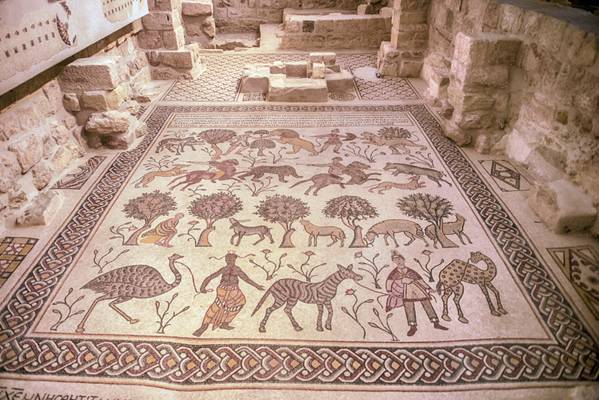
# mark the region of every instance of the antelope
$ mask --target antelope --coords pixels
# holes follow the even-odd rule
[[[184,168],[190,166],[186,164],[174,164],[171,169],[165,170],[149,171],[136,181],[135,182],[135,188],[146,188],[155,178],[160,177],[173,177],[188,173]]]
[[[346,237],[343,230],[335,226],[320,226],[312,224],[307,220],[303,219],[299,221],[309,235],[308,246],[312,246],[317,247],[317,242],[318,236],[328,236],[332,239],[331,243],[326,246],[330,247],[339,241],[340,241],[340,247],[344,247],[344,241]]]
[[[230,243],[238,247],[242,239],[246,235],[250,236],[258,234],[259,238],[253,245],[257,244],[264,240],[265,236],[269,238],[271,244],[275,243],[274,242],[270,230],[270,228],[264,225],[254,226],[246,226],[240,223],[241,222],[234,218],[228,218],[231,224],[230,229],[233,229],[234,233],[230,239]],[[236,236],[238,241],[234,244]]]
[[[441,230],[445,236],[456,235],[462,244],[467,245],[463,239],[464,236],[470,244],[472,244],[471,240],[465,232],[463,232],[465,222],[465,218],[461,214],[455,213],[456,220],[451,222],[442,222]],[[435,232],[435,228],[434,224],[431,224],[425,227],[425,235],[433,241],[433,245],[436,250],[437,244],[439,241]]]

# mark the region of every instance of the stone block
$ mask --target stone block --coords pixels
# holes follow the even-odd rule
[[[322,62],[327,66],[331,66],[336,64],[336,53],[334,52],[312,52],[310,53],[309,54],[309,59],[310,63],[321,62]]]
[[[247,68],[243,71],[240,83],[240,93],[254,93],[258,92],[265,93],[268,91],[269,85],[269,80],[271,73],[271,67],[265,66],[258,67],[251,67]]]
[[[469,145],[472,141],[472,137],[470,133],[466,130],[464,130],[452,123],[448,123],[444,130],[444,135],[453,141],[459,146],[465,146]]]
[[[325,77],[326,65],[322,62],[314,62],[316,63],[312,63],[311,74],[311,78],[314,79],[324,79]]]
[[[482,33],[467,34],[463,32],[459,32],[456,36],[455,41],[454,60],[461,64],[478,66],[486,64],[490,64],[511,65],[515,63],[521,44],[521,40],[513,36],[503,34],[486,32]]]
[[[357,13],[358,15],[362,15],[373,14],[374,12],[374,7],[370,4],[359,4],[357,8]]]
[[[185,30],[183,26],[181,26],[171,31],[165,31],[161,32],[162,42],[162,46],[166,49],[173,50],[177,50],[185,45]]]
[[[150,11],[171,11],[175,9],[180,9],[181,7],[182,0],[153,0],[149,3]]]
[[[213,7],[212,0],[197,0],[191,1],[187,0],[182,2],[182,14],[185,16],[190,16],[194,17],[201,16],[208,16],[213,14]]]
[[[85,126],[86,132],[94,134],[107,135],[121,134],[127,132],[132,124],[136,121],[130,114],[112,110],[113,111],[100,112],[91,114]]]
[[[275,61],[274,63],[269,66],[269,70],[270,74],[285,74],[286,72],[285,64],[283,62],[279,61]]]
[[[15,154],[23,174],[40,161],[43,156],[43,145],[42,134],[39,132],[30,132],[19,136],[15,141],[9,143],[8,150]]]
[[[44,188],[49,184],[52,179],[54,171],[53,172],[52,164],[47,160],[43,160],[38,163],[31,169],[32,173],[32,182],[36,189],[40,190]]]
[[[31,226],[48,225],[56,214],[63,202],[63,195],[56,191],[47,191],[49,192],[40,193],[33,201],[16,219],[16,224],[20,226]]]
[[[16,180],[21,174],[21,167],[18,161],[15,153],[8,151],[0,151],[0,193],[6,193],[10,189],[14,187]]]
[[[142,18],[142,23],[145,30],[156,31],[173,30],[181,26],[181,22],[180,13],[177,11],[153,11]]]
[[[114,135],[103,135],[100,139],[103,146],[110,149],[121,150],[127,150],[134,141],[137,135],[136,134],[137,129],[132,126],[126,132]]]
[[[423,65],[423,62],[420,60],[401,60],[399,64],[397,76],[400,77],[409,77],[418,78]]]
[[[81,110],[81,109],[78,97],[76,93],[65,93],[63,96],[63,104],[66,110],[70,112],[75,113]]]
[[[160,31],[155,31],[142,30],[136,37],[138,45],[141,49],[158,49],[163,47],[162,35]]]
[[[65,67],[59,78],[60,88],[65,92],[74,92],[78,93],[88,90],[113,90],[118,86],[119,82],[118,66],[116,57],[106,56],[95,56],[91,57],[78,59]]]
[[[295,62],[289,62],[285,63],[285,69],[287,77],[292,78],[306,78],[308,75],[308,61],[297,61]]]
[[[491,128],[495,122],[495,113],[491,110],[478,110],[474,111],[469,111],[460,113],[454,112],[454,120],[457,126],[463,129],[469,130],[472,129],[484,129]]]
[[[326,102],[328,99],[328,93],[327,86],[324,80],[320,79],[298,78],[288,78],[281,75],[272,75],[269,82],[268,101],[281,102]]]
[[[593,225],[597,215],[597,211],[593,206],[591,198],[569,181],[565,179],[558,180],[535,186],[531,191],[528,203],[531,208],[541,219],[548,227],[557,233],[561,233],[581,231]]]
[[[126,88],[122,85],[118,85],[120,86],[111,91],[90,91],[84,92],[81,96],[81,104],[83,108],[98,111],[117,110],[122,103],[126,94]]]
[[[148,59],[151,66],[157,66],[162,65],[174,68],[175,69],[186,69],[190,70],[194,68],[199,60],[199,47],[196,43],[185,47],[179,50],[155,50],[148,52]]]
[[[348,70],[343,70],[338,73],[329,73],[325,75],[326,85],[329,91],[336,92],[344,92],[353,90],[354,86],[354,82],[353,75]]]

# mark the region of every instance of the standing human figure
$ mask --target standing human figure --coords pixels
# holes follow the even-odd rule
[[[325,138],[327,139],[318,153],[324,153],[328,148],[332,146],[334,153],[338,153],[342,146],[341,135],[339,129],[333,129],[330,134],[315,136],[321,138]]]
[[[200,287],[200,293],[208,293],[206,288],[212,280],[219,276],[222,277],[216,291],[216,297],[214,301],[207,310],[200,327],[192,335],[200,337],[208,328],[211,323],[213,331],[217,328],[229,330],[234,329],[230,324],[242,309],[246,302],[245,296],[239,287],[239,278],[258,289],[264,291],[264,287],[253,281],[235,262],[238,257],[235,253],[228,253],[225,257],[226,265],[217,271],[205,278]]]
[[[447,330],[447,328],[439,324],[439,319],[430,301],[432,298],[430,293],[434,291],[422,278],[417,272],[407,267],[405,263],[405,259],[398,251],[392,251],[391,260],[396,265],[389,275],[386,282],[386,289],[389,294],[386,304],[386,311],[388,312],[395,308],[404,307],[404,309],[409,328],[406,336],[413,336],[417,330],[417,323],[415,307],[415,303],[420,303],[424,309],[430,321],[435,329]]]

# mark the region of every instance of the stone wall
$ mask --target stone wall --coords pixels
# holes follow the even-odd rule
[[[345,13],[328,12],[320,14],[308,14],[299,10],[286,9],[284,15],[284,23],[280,48],[285,49],[300,49],[304,50],[317,49],[377,49],[382,41],[389,41],[391,30],[391,8],[382,8],[378,14],[358,14],[354,11]]]
[[[0,114],[0,221],[0,227],[5,223],[11,224],[16,218],[22,223],[42,223],[47,216],[42,209],[41,218],[34,221],[23,217],[24,211],[32,204],[42,208],[56,202],[54,193],[47,191],[76,159],[84,155],[88,148],[82,135],[83,127],[90,113],[113,107],[131,107],[126,100],[135,96],[137,90],[149,77],[147,60],[143,52],[137,49],[135,37],[141,28],[140,24],[135,24],[86,49],[75,56],[29,81],[2,97],[2,110]],[[110,67],[112,81],[120,83],[112,87],[97,87],[105,81],[85,74],[69,82],[59,82],[58,76],[71,65],[80,63],[92,54],[105,60],[112,60],[114,64]],[[85,82],[92,82],[94,86],[90,91]]]
[[[511,158],[525,165],[538,181],[530,201],[536,209],[556,209],[546,199],[556,202],[556,187],[560,187],[572,197],[573,187],[556,186],[554,182],[571,182],[578,187],[579,194],[575,197],[586,196],[595,207],[599,206],[599,88],[599,18],[580,10],[529,0],[432,0],[429,9],[429,32],[428,49],[421,75],[429,86],[428,95],[446,119],[447,134],[461,144],[473,143],[480,152],[492,150],[503,151]],[[545,221],[558,231],[577,229],[555,222]],[[577,228],[584,228],[595,217],[588,211],[589,220]],[[494,62],[483,61],[489,50]],[[465,43],[474,53],[464,53]],[[464,79],[470,79],[471,85],[464,85]],[[548,191],[555,195],[547,196]]]
[[[283,12],[285,8],[314,10],[312,9],[328,9],[355,10],[362,1],[360,0],[213,0],[214,10],[214,15],[217,31],[222,33],[235,32],[258,31],[260,24],[277,24],[283,22]]]

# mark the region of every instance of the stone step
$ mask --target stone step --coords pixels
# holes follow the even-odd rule
[[[282,32],[281,28],[279,24],[260,24],[260,50],[275,50],[279,49],[281,40],[280,35]]]
[[[298,78],[288,78],[283,75],[271,75],[269,84],[268,101],[281,102],[326,102],[328,99],[328,93],[326,81],[322,79]]]
[[[252,32],[244,32],[240,33],[218,33],[212,42],[215,48],[225,50],[234,50],[242,48],[252,48],[259,47],[261,39],[256,33]]]

